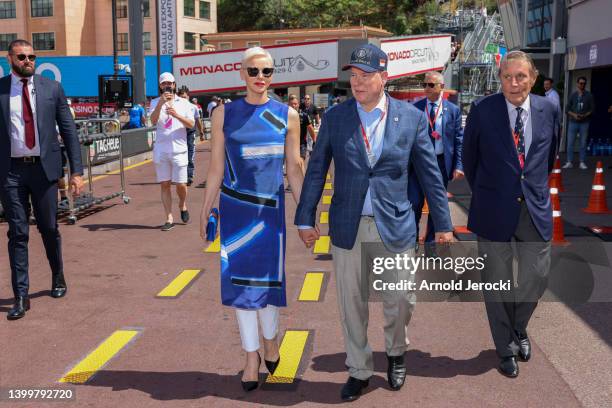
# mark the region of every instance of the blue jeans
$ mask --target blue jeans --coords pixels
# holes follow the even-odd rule
[[[187,173],[188,179],[193,179],[194,171],[195,165],[194,167],[195,144],[195,132],[188,132],[187,137],[188,156],[188,160]]]
[[[579,132],[580,135],[580,146],[579,157],[581,162],[584,162],[586,159],[586,155],[587,139],[589,127],[589,122],[575,122],[569,119],[568,123],[567,138],[567,161],[572,162],[573,158],[574,148],[574,144],[576,136]]]

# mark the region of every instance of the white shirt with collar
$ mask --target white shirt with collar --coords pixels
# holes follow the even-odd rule
[[[520,107],[523,109],[521,113],[521,117],[523,122],[524,131],[525,151],[525,158],[527,158],[529,150],[532,140],[532,127],[530,103],[530,97],[529,95]],[[511,104],[506,98],[506,103],[508,111],[511,132],[514,132],[514,128],[518,113],[515,105]]]
[[[25,143],[25,127],[22,110],[22,96],[23,84],[21,81],[22,78],[14,73],[11,73],[10,104],[10,126],[11,148],[11,157],[40,156],[40,146],[38,129],[37,125],[36,104],[36,96],[32,76],[22,79],[28,79],[28,89],[30,97],[30,102],[33,113],[35,136],[35,145],[32,150],[28,148]]]
[[[426,113],[429,118],[429,116],[433,103],[437,104],[434,113],[439,109],[439,113],[435,121],[435,130],[440,134],[440,138],[434,141],[434,150],[436,155],[444,154],[444,148],[442,138],[444,134],[443,123],[443,110],[444,112],[442,92],[436,102],[432,102],[426,97],[427,102],[426,107],[427,111]]]
[[[374,165],[379,158],[382,152],[386,123],[387,96],[384,93],[377,105],[370,112],[366,112],[358,101],[356,104],[359,117],[362,125],[364,126],[372,152],[375,158]],[[373,212],[371,198],[370,188],[368,188],[364,202],[364,205],[362,211],[362,215],[372,216]],[[384,118],[383,116],[383,112],[385,112]]]

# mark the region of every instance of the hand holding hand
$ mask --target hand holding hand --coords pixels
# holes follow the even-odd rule
[[[314,244],[319,238],[320,235],[318,227],[315,226],[314,228],[306,229],[299,229],[299,235],[301,239],[304,243],[307,248],[311,248]]]
[[[462,180],[460,179],[464,178],[464,172],[460,170],[454,170],[453,175],[453,179],[456,180]]]

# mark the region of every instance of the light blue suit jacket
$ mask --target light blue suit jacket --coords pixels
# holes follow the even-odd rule
[[[375,165],[370,167],[360,129],[360,123],[355,100],[351,98],[327,111],[323,118],[316,145],[309,163],[295,219],[295,225],[315,225],[316,209],[322,193],[330,163],[334,159],[334,192],[330,209],[329,228],[332,245],[349,250],[354,246],[367,189],[371,189],[372,204],[375,221],[383,243],[388,250],[398,253],[415,246],[416,230],[411,203],[408,198],[409,182],[408,169],[411,162],[428,196],[429,207],[438,231],[451,231],[452,227],[446,194],[432,145],[427,132],[427,122],[424,113],[405,102],[387,96],[389,102],[382,153]]]

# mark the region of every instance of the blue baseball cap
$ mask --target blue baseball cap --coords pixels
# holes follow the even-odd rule
[[[342,70],[344,71],[354,67],[368,73],[380,71],[386,71],[387,69],[388,58],[386,53],[376,46],[372,44],[365,44],[367,45],[360,46],[353,50],[349,64],[343,66]]]

